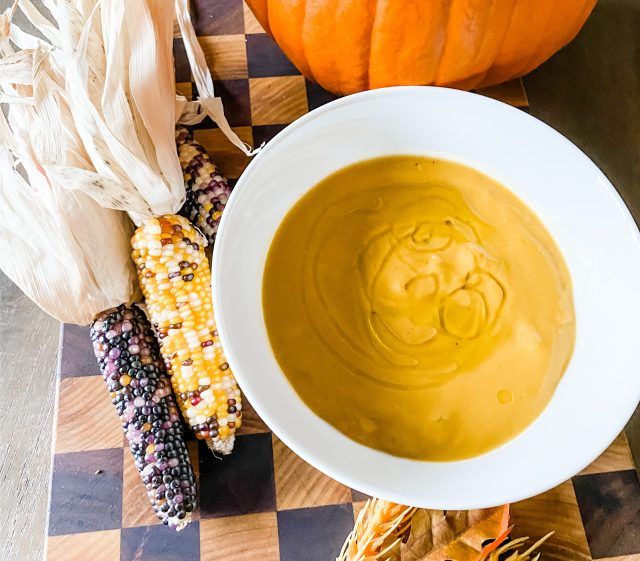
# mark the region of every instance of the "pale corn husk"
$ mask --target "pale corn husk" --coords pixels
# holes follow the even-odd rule
[[[15,55],[24,59],[39,48],[49,50],[49,58],[58,66],[62,79],[61,88],[68,105],[75,130],[84,148],[91,166],[80,168],[58,163],[54,171],[60,181],[88,194],[105,207],[128,212],[137,225],[149,216],[176,213],[184,202],[185,192],[182,174],[175,147],[174,130],[176,123],[195,124],[208,115],[216,122],[229,139],[246,153],[254,152],[237,137],[227,123],[220,98],[215,97],[211,76],[190,19],[186,0],[68,0],[48,0],[44,3],[51,11],[58,28],[48,22],[29,0],[17,0],[17,5],[53,46],[44,46],[39,39],[8,23],[4,33],[22,48]],[[174,19],[178,22],[201,98],[191,103],[176,94],[172,50],[174,30]],[[4,90],[2,101],[14,104],[25,103],[25,95],[14,97]],[[13,69],[5,68],[5,80],[12,80]]]
[[[184,39],[199,76],[210,76],[188,18],[178,16],[183,2],[166,0],[43,0],[55,22],[51,22],[28,0],[18,0],[0,18],[0,101],[5,115],[0,124],[0,268],[38,304],[56,318],[73,323],[88,323],[96,313],[134,298],[134,276],[129,259],[131,226],[125,212],[138,224],[150,216],[178,212],[186,194],[174,139],[174,126],[181,119],[194,123],[211,113],[196,102],[188,102],[175,93],[172,49],[175,19],[182,21],[181,28],[190,36]],[[46,40],[18,28],[11,20],[14,11],[19,8]],[[222,129],[236,140],[221,111],[216,118]],[[205,86],[208,105],[220,103]]]
[[[133,300],[136,295],[135,273],[131,266],[128,241],[132,233],[132,225],[126,214],[103,208],[82,192],[67,191],[47,186],[36,190],[18,177],[8,178],[2,174],[3,188],[0,192],[0,258],[3,272],[46,312],[61,321],[83,325],[89,323],[99,311]],[[1,146],[2,169],[6,169],[7,150]],[[32,218],[26,226],[23,220],[26,215]]]
[[[131,264],[129,240],[132,230],[131,222],[125,213],[104,208],[83,192],[66,188],[57,172],[67,167],[90,173],[90,164],[76,130],[63,91],[64,79],[48,45],[34,43],[32,49],[15,53],[4,35],[0,40],[0,86],[4,102],[9,99],[11,103],[0,116],[0,264],[3,271],[33,300],[49,314],[63,321],[87,324],[98,311],[132,300],[136,295],[135,272]],[[9,29],[6,15],[2,21],[3,29]]]
[[[539,561],[541,555],[537,550],[554,532],[547,534],[529,547],[525,545],[529,538],[523,537],[506,541],[512,529],[504,518],[505,508],[508,516],[508,506],[470,511],[441,511],[414,508],[375,498],[367,501],[356,520],[353,529],[348,536],[336,561]],[[488,529],[479,516],[483,516],[495,523],[496,510],[499,516],[502,533],[487,544],[482,541]],[[488,511],[494,512],[487,517]]]
[[[57,2],[51,11],[59,26],[59,49],[54,50],[65,75],[65,93],[69,100],[75,125],[95,171],[118,186],[118,190],[104,189],[94,182],[84,182],[81,188],[104,206],[127,211],[137,224],[149,216],[176,212],[182,204],[185,195],[182,177],[173,140],[175,121],[175,93],[172,50],[174,12],[172,4],[166,0],[143,0],[75,1]]]

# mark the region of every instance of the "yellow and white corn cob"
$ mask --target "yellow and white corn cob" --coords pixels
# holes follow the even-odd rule
[[[182,414],[199,439],[205,439],[212,450],[224,454],[230,453],[233,447],[236,429],[241,425],[242,409],[240,392],[220,345],[213,313],[209,263],[204,251],[206,242],[202,236],[186,218],[174,214],[148,219],[135,233],[132,239],[133,256],[151,320],[159,338],[162,352]]]

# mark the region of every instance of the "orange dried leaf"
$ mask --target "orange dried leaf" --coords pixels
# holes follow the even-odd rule
[[[501,537],[507,529],[509,517],[509,507],[506,505],[501,507],[468,511],[441,511],[420,509],[412,517],[410,537],[401,547],[401,561],[478,561],[483,551],[483,542]]]

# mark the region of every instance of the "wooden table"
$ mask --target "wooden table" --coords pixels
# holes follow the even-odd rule
[[[640,216],[640,51],[637,46],[637,31],[640,27],[640,4],[635,0],[602,0],[576,41],[540,68],[525,78],[531,113],[545,121],[570,138],[590,156],[612,180],[631,209],[638,222]],[[0,275],[0,372],[2,383],[0,394],[0,478],[3,492],[0,498],[0,560],[41,560],[45,525],[50,452],[54,374],[57,361],[58,324],[43,314],[4,277]],[[637,465],[640,458],[640,414],[636,413],[627,431]],[[9,0],[1,0],[0,7],[4,10]]]

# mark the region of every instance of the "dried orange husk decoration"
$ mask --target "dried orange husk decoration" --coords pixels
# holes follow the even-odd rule
[[[353,531],[349,534],[337,561],[480,561],[481,555],[490,555],[508,536],[509,505],[495,508],[466,511],[449,511],[418,509],[378,499],[370,499],[357,518]],[[490,540],[492,545],[482,545]]]
[[[500,507],[467,511],[446,511],[418,509],[412,518],[410,533],[406,543],[401,544],[401,561],[434,561],[448,559],[455,561],[477,561],[487,540],[494,540],[503,534],[508,527],[509,515],[509,505]]]

